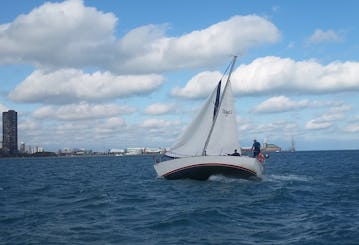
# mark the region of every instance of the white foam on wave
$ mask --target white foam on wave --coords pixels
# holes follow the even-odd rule
[[[217,182],[228,183],[239,182],[243,182],[243,181],[247,182],[247,180],[235,178],[231,178],[223,175],[211,175],[208,180],[209,181]]]
[[[301,175],[296,175],[292,174],[286,175],[279,175],[271,174],[273,175],[266,176],[265,179],[267,181],[298,181],[305,182],[310,181],[310,177]]]

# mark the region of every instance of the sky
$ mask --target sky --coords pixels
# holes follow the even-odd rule
[[[0,17],[0,111],[14,110],[18,112],[18,141],[52,151],[67,148],[81,148],[103,151],[114,148],[139,147],[170,147],[194,117],[197,111],[218,81],[234,55],[239,56],[231,78],[241,146],[250,146],[254,138],[289,149],[293,138],[297,150],[316,150],[359,149],[359,14],[359,1],[308,1],[258,1],[228,0],[224,1],[192,0],[173,1],[157,0],[106,1],[98,0],[38,1],[1,0]]]

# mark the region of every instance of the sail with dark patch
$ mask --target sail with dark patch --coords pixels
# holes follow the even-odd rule
[[[220,100],[221,84],[221,80],[220,80],[217,87],[216,98],[214,107],[213,120],[215,119],[216,115],[218,112],[219,104]]]
[[[218,83],[194,119],[183,133],[171,150],[166,152],[166,155],[172,157],[187,157],[211,155],[222,155],[232,153],[235,148],[241,154],[238,139],[238,132],[234,107],[234,100],[231,89],[230,81],[230,77],[235,61],[236,56],[229,67],[229,73],[224,88],[221,88],[223,78]]]

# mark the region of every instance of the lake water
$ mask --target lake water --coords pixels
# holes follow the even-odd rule
[[[0,158],[0,244],[359,244],[359,151],[322,151],[316,152],[273,153],[267,161],[263,180],[259,182],[232,179],[221,176],[213,176],[207,181],[181,180],[168,180],[157,178],[153,166],[153,156],[109,157],[27,158]]]

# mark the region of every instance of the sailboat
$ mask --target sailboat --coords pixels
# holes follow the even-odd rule
[[[222,79],[218,83],[196,116],[173,147],[165,153],[161,160],[155,162],[154,167],[159,177],[163,177],[169,180],[186,178],[200,180],[206,180],[212,175],[221,175],[238,178],[251,179],[260,179],[262,175],[264,167],[264,157],[254,158],[247,156],[242,156],[238,139],[238,133],[234,108],[234,99],[232,93],[230,78],[236,61],[235,55],[223,76],[224,77],[229,68],[228,76],[222,92]],[[239,154],[232,154],[235,150]]]

